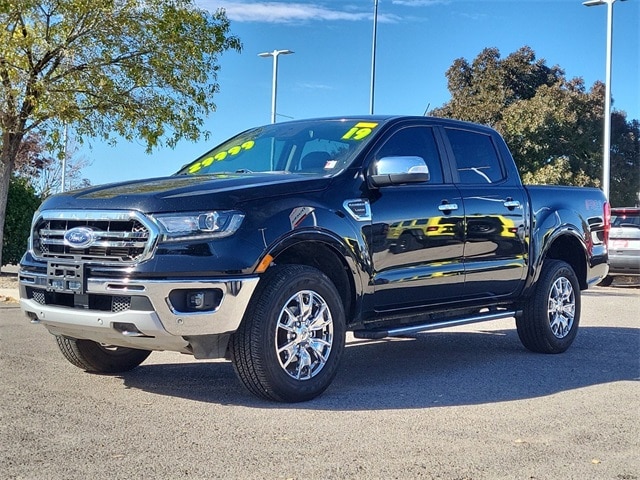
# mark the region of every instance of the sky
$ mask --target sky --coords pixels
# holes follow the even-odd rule
[[[210,132],[210,139],[197,142],[182,141],[173,149],[162,147],[147,155],[143,143],[119,141],[115,147],[88,138],[76,156],[92,162],[82,173],[93,185],[173,174],[183,165],[240,131],[270,122],[273,59],[259,57],[258,53],[288,49],[295,53],[280,56],[278,62],[277,121],[332,116],[369,114],[374,0],[271,1],[267,2],[195,0],[200,7],[213,11],[223,7],[231,24],[231,33],[239,37],[243,45],[242,53],[226,52],[219,58],[219,93],[213,98],[217,109],[206,120],[204,128]],[[441,106],[450,99],[445,73],[455,59],[463,57],[470,62],[486,47],[497,47],[503,58],[526,44],[549,66],[560,65],[568,78],[582,77],[587,88],[605,79],[607,10],[605,5],[587,7],[577,0],[378,0],[378,13],[374,114],[423,115],[426,110]],[[640,119],[640,0],[621,0],[614,3],[612,91],[614,109],[625,111],[628,119]]]

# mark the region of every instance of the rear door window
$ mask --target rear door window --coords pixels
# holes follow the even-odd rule
[[[500,182],[505,176],[501,163],[491,136],[483,133],[451,128],[445,128],[446,133],[454,155],[460,184],[483,184]]]

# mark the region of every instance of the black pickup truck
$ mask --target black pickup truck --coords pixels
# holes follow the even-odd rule
[[[602,191],[587,188],[522,186],[514,161],[501,137],[490,128],[463,122],[425,117],[368,116],[286,122],[247,130],[213,149],[171,176],[88,188],[48,198],[34,216],[29,248],[20,263],[20,306],[33,323],[42,323],[55,337],[66,360],[89,372],[118,373],[138,366],[154,349],[181,352],[200,358],[230,358],[240,379],[253,394],[272,400],[290,402],[309,400],[323,392],[332,381],[344,350],[346,330],[365,340],[404,335],[460,324],[513,317],[523,346],[535,352],[556,353],[565,351],[576,337],[580,316],[580,292],[607,276],[608,205]]]

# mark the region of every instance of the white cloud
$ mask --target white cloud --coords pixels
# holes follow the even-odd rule
[[[302,89],[319,90],[333,90],[334,88],[335,87],[329,85],[316,83],[300,83],[296,86]]]
[[[197,0],[198,5],[211,11],[221,8],[225,10],[228,18],[233,21],[240,22],[287,23],[300,23],[312,21],[356,21],[371,20],[373,15],[373,7],[370,12],[366,10],[356,11],[346,5],[344,10],[331,9],[318,4],[279,2],[233,2],[221,0]],[[399,21],[399,17],[392,15],[384,15],[378,14],[378,22],[394,23]]]
[[[490,16],[487,14],[481,13],[477,13],[473,14],[465,12],[454,12],[461,16],[469,19],[473,21],[485,20]]]

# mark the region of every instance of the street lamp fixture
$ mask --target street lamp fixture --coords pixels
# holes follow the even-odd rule
[[[605,95],[604,124],[603,155],[603,182],[602,189],[607,199],[609,199],[610,189],[610,162],[611,140],[611,81],[612,59],[612,42],[613,20],[613,5],[616,0],[587,0],[582,3],[588,7],[602,5],[607,5],[607,26],[606,49]]]
[[[276,109],[277,87],[278,56],[281,55],[293,54],[294,52],[290,50],[274,50],[271,52],[267,52],[259,53],[258,56],[266,58],[267,57],[273,57],[273,67],[272,90],[271,120],[272,124],[276,123]]]

